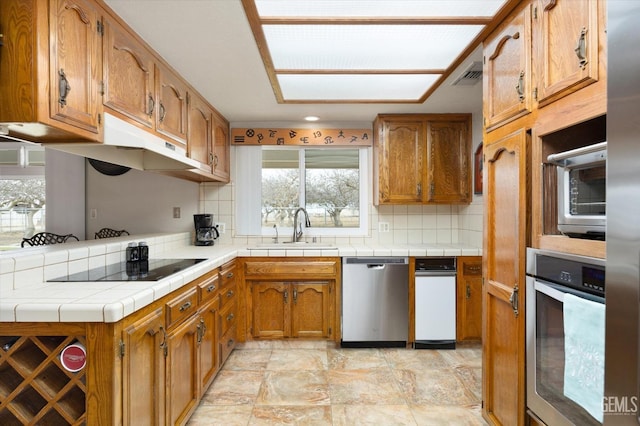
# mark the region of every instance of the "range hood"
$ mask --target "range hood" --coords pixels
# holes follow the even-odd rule
[[[186,156],[186,150],[153,134],[132,125],[110,114],[104,113],[104,143],[85,143],[81,142],[63,143],[47,143],[46,147],[93,159],[124,166],[139,170],[162,171],[198,169],[200,163]]]

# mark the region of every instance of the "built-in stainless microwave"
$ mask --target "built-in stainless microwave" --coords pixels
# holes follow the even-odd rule
[[[604,240],[606,233],[606,172],[607,142],[599,143],[548,156],[548,161],[557,165],[558,230],[564,234],[573,237]]]

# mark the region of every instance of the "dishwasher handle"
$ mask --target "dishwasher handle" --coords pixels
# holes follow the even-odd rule
[[[385,269],[386,264],[366,264],[367,268],[371,270],[381,270]]]

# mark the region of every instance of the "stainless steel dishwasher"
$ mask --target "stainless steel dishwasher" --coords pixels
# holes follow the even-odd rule
[[[415,259],[415,338],[414,349],[455,349],[456,337],[456,257],[430,257]]]
[[[342,347],[406,347],[408,339],[408,258],[404,257],[383,258],[379,257],[345,257],[342,261]]]

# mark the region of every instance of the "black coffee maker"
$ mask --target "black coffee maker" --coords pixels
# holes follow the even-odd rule
[[[214,240],[220,236],[217,228],[214,224],[213,214],[194,214],[195,240],[194,244],[197,246],[210,246],[214,245]]]

